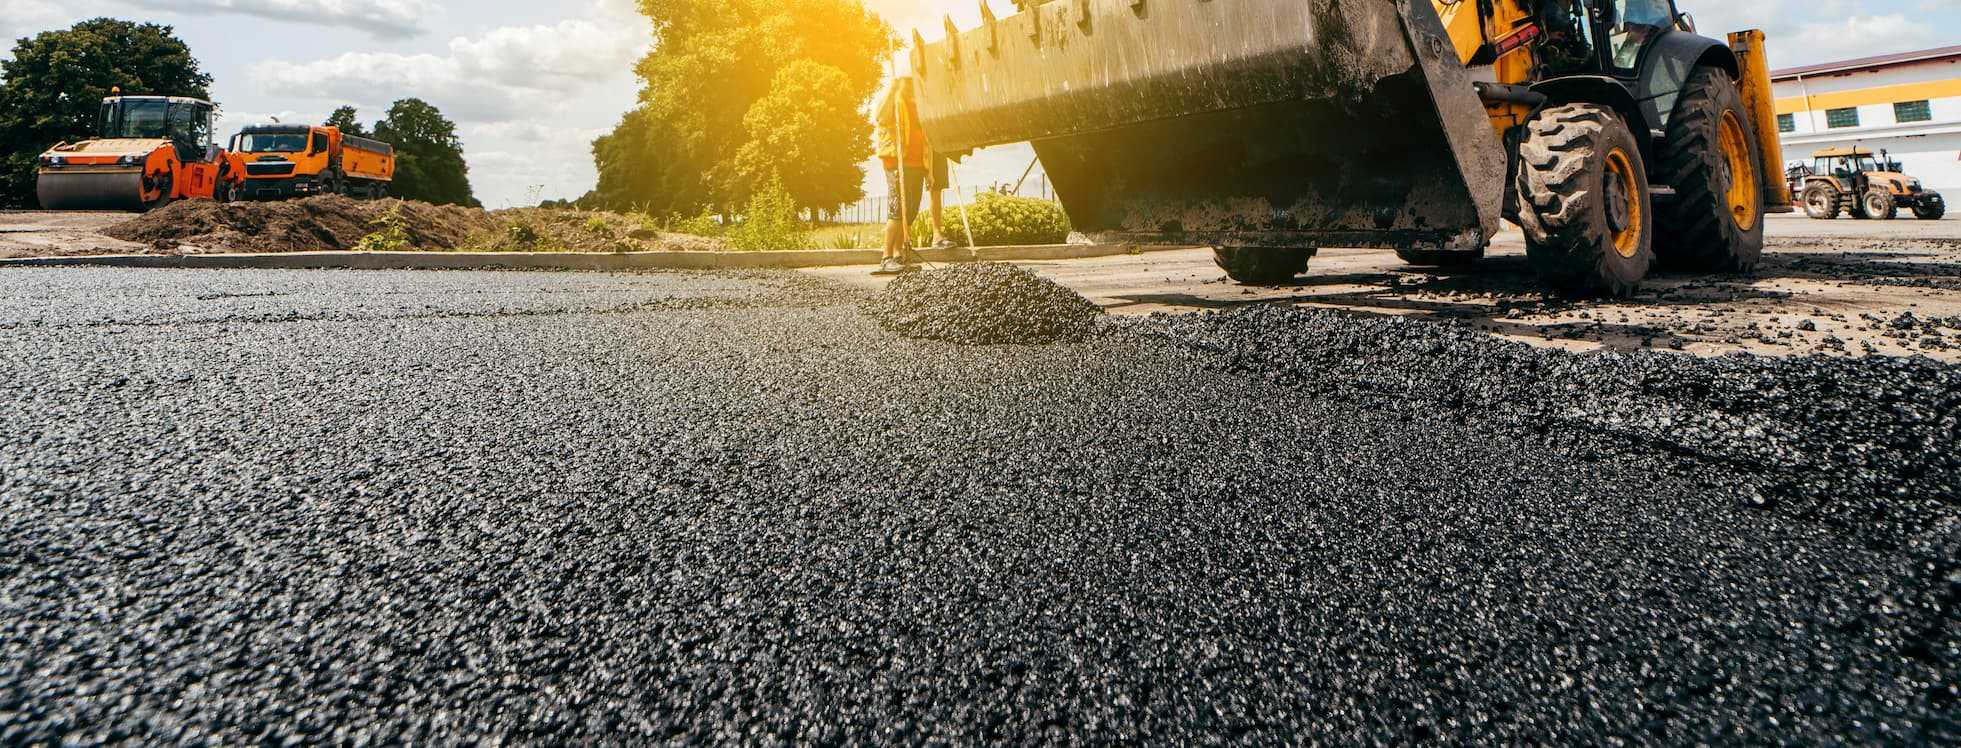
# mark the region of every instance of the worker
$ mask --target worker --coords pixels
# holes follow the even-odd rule
[[[910,76],[897,77],[876,108],[878,153],[885,169],[890,202],[883,260],[875,275],[898,275],[916,268],[917,254],[911,250],[910,222],[919,213],[924,185],[928,178],[928,142],[920,124],[914,81]]]

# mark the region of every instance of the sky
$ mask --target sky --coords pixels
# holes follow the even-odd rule
[[[221,132],[276,117],[286,122],[317,122],[342,103],[358,106],[365,121],[377,120],[390,102],[410,95],[428,100],[458,122],[478,196],[492,208],[581,196],[596,180],[589,150],[591,140],[608,131],[635,102],[640,88],[630,68],[655,42],[632,0],[0,0],[0,38],[11,40],[101,15],[173,25],[215,80],[213,94],[228,115]],[[1781,67],[1961,43],[1961,0],[1677,0],[1707,34],[1756,26],[1771,33],[1773,65]],[[978,24],[978,0],[864,0],[908,39],[915,27],[929,40],[940,36],[942,14],[966,29]],[[1032,153],[1023,145],[980,153],[954,172],[963,187],[1015,181],[1027,166]],[[998,16],[1014,12],[1009,0],[986,0]],[[868,179],[868,193],[883,193],[882,179]]]

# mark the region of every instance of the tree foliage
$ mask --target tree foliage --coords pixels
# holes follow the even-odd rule
[[[10,60],[0,61],[0,207],[31,207],[35,205],[35,168],[38,155],[59,142],[81,140],[95,135],[101,100],[117,87],[127,94],[183,96],[208,99],[212,80],[170,26],[100,18],[79,23],[69,29],[45,32],[18,42]]]
[[[582,207],[593,209],[631,210],[658,216],[673,214],[695,215],[712,201],[701,174],[687,172],[680,163],[677,138],[673,129],[657,119],[644,107],[627,113],[613,132],[597,139],[592,148],[598,172],[598,183],[593,193],[582,200]]]
[[[683,214],[698,206],[739,207],[776,173],[802,208],[833,208],[856,197],[864,174],[855,166],[871,157],[870,131],[860,111],[882,79],[880,60],[895,40],[890,28],[857,0],[642,0],[641,8],[652,24],[658,44],[635,68],[645,84],[641,108],[623,120],[617,131],[594,144],[603,184],[593,197],[607,207],[628,207],[643,203],[668,204]]]
[[[750,107],[744,118],[744,132],[749,140],[737,152],[734,164],[737,191],[754,195],[763,185],[777,179],[799,207],[828,209],[863,198],[863,163],[870,154],[872,124],[860,112],[861,102],[843,72],[832,66],[799,59],[785,66],[775,77],[770,92]]]
[[[396,197],[438,204],[450,204],[477,207],[481,205],[473,196],[461,142],[454,123],[442,115],[437,108],[419,99],[411,98],[394,102],[384,119],[375,124],[373,138],[394,145],[397,159],[395,180],[389,193]]]
[[[351,106],[342,106],[337,109],[328,117],[322,126],[338,128],[343,134],[366,138],[369,134],[365,126],[359,121],[357,108]]]

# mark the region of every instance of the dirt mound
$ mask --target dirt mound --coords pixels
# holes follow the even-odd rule
[[[210,201],[181,201],[112,227],[102,232],[110,237],[172,249],[183,247],[237,252],[284,252],[352,249],[364,237],[377,230],[374,220],[399,205],[411,248],[424,249],[453,249],[462,247],[471,236],[490,229],[495,221],[483,210],[399,200],[359,201],[335,195],[293,201],[264,203],[221,203]]]
[[[1081,341],[1090,333],[1103,310],[1074,291],[1015,266],[996,262],[951,266],[901,277],[866,304],[866,311],[888,329],[908,337],[975,345],[1034,344]]]

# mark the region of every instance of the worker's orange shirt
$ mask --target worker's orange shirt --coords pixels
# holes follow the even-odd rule
[[[878,154],[888,171],[897,169],[903,140],[904,163],[909,168],[925,168],[928,145],[926,135],[920,125],[920,119],[915,101],[908,95],[887,94],[878,107],[877,128]],[[904,99],[900,113],[894,114],[895,99]],[[903,132],[903,139],[897,136]]]

